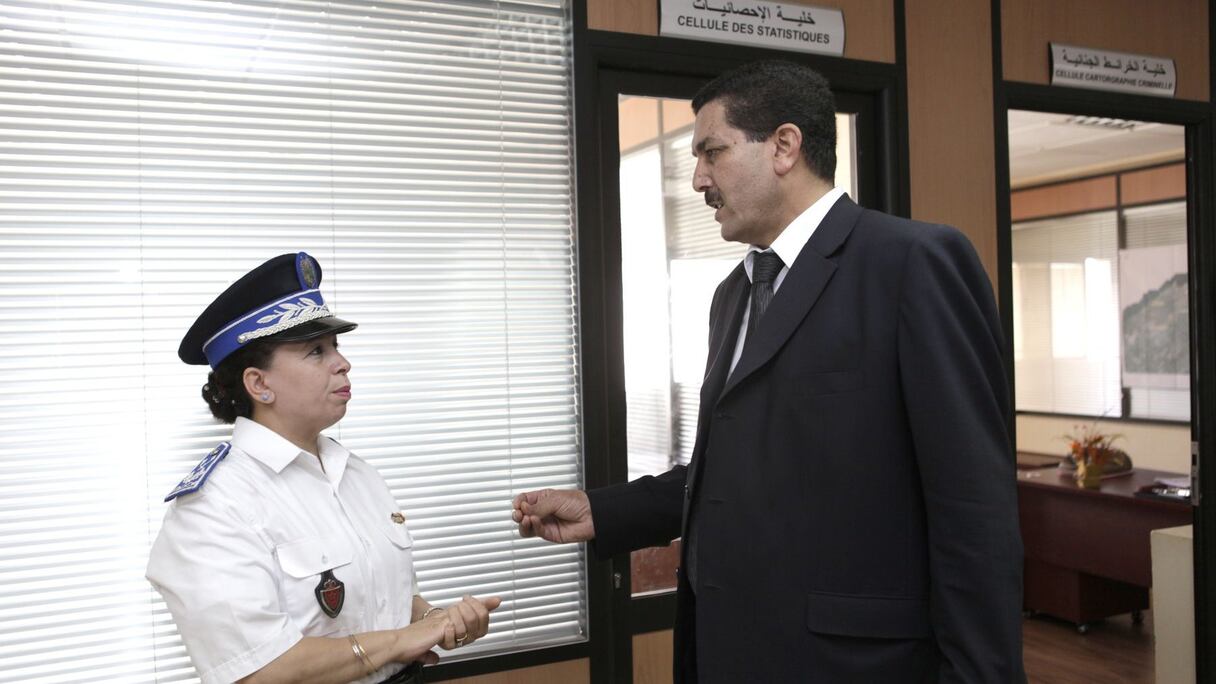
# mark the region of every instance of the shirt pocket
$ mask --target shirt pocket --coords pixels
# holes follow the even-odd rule
[[[408,550],[412,549],[413,543],[413,537],[405,523],[401,523],[389,522],[391,523],[379,525],[382,531],[392,544],[400,550]]]
[[[390,542],[389,553],[395,554],[395,561],[399,562],[398,571],[403,576],[410,578],[410,595],[413,591],[413,536],[409,527],[402,523],[391,522],[386,525],[378,526]]]
[[[282,594],[287,614],[306,636],[324,636],[341,632],[358,623],[359,608],[350,590],[358,582],[357,569],[353,564],[353,550],[347,540],[339,534],[307,537],[280,544],[276,548],[276,556],[284,575]],[[343,583],[343,605],[337,616],[331,618],[322,609],[315,592],[325,571],[332,571],[336,579]]]
[[[390,601],[395,607],[394,620],[399,622],[404,618],[403,624],[408,624],[412,610],[412,597],[416,590],[416,579],[414,570],[412,549],[414,541],[407,524],[390,522],[377,525],[389,543],[385,548],[386,575],[389,579]]]

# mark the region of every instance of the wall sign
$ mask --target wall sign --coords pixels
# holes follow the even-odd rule
[[[1051,85],[1057,85],[1168,97],[1174,97],[1176,86],[1175,62],[1171,59],[1093,49],[1050,43],[1051,65]]]
[[[661,0],[660,35],[712,41],[745,44],[773,49],[830,54],[838,56],[843,55],[845,36],[843,14],[841,10],[759,0]]]

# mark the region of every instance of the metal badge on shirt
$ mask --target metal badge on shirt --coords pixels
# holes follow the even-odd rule
[[[318,603],[325,614],[331,618],[335,618],[340,612],[344,603],[344,583],[336,578],[332,570],[325,570],[321,575],[320,581],[314,590]]]

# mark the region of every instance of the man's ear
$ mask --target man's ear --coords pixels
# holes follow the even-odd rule
[[[795,125],[790,123],[784,123],[778,127],[769,138],[774,143],[773,152],[774,171],[779,175],[785,175],[803,158],[801,149],[803,137],[802,131]]]

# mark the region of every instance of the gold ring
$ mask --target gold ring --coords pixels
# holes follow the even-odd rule
[[[467,638],[468,634],[467,635],[467,631],[465,635],[458,636],[455,638],[455,642],[456,646],[462,646]]]

